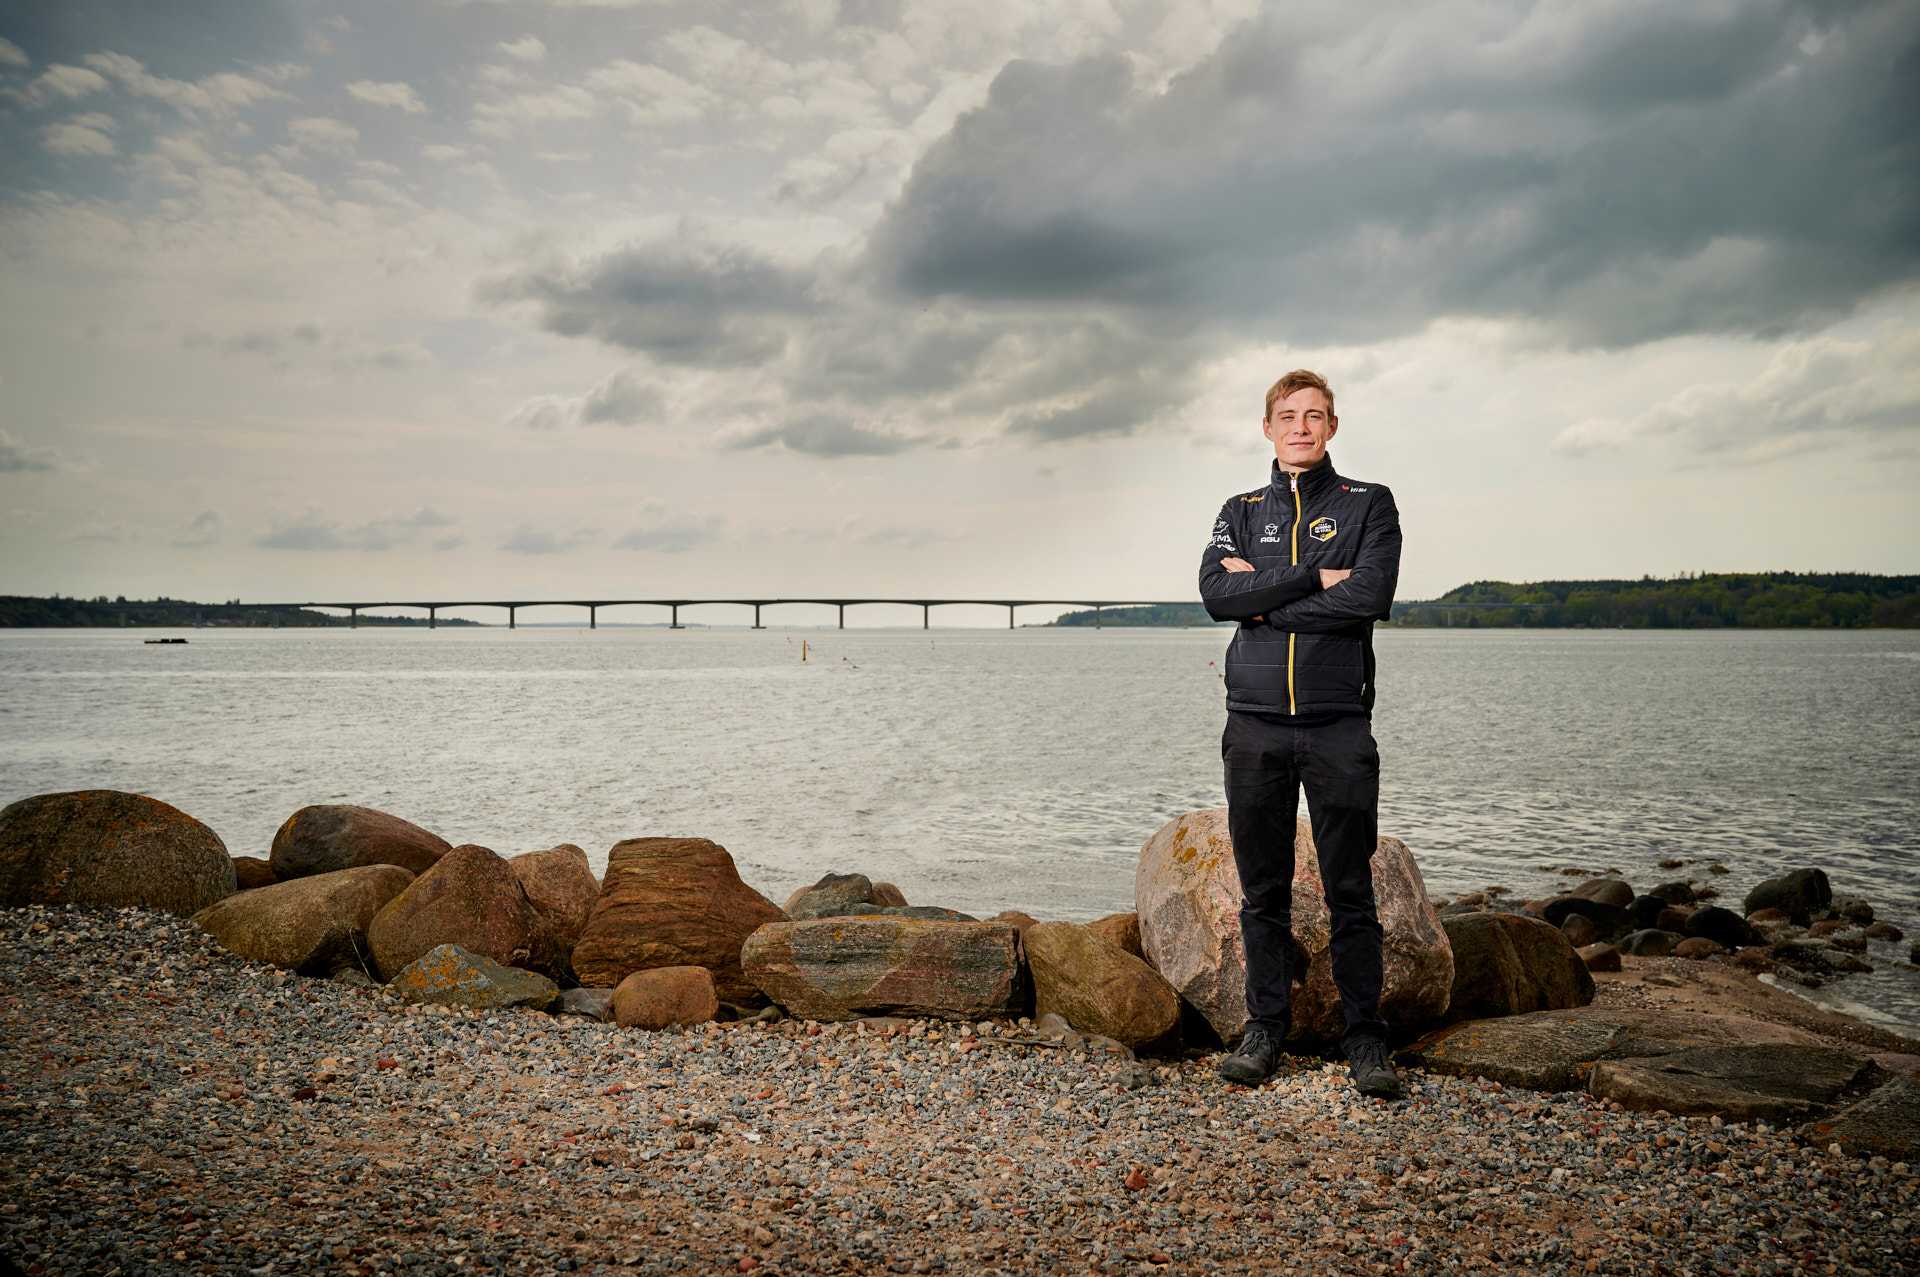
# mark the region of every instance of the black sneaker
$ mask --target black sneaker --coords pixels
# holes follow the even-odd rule
[[[1357,1089],[1363,1094],[1384,1099],[1400,1099],[1405,1097],[1405,1089],[1390,1061],[1386,1043],[1374,1038],[1361,1038],[1347,1050],[1351,1076]]]
[[[1258,1086],[1276,1071],[1280,1048],[1276,1035],[1264,1025],[1255,1022],[1248,1024],[1235,1051],[1223,1059],[1217,1067],[1218,1075],[1229,1081],[1249,1086]]]

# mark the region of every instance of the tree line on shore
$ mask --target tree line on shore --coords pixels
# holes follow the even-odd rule
[[[1395,603],[1392,624],[1404,626],[1574,628],[1920,628],[1920,576],[1866,573],[1705,573],[1668,579],[1569,580],[1520,583],[1481,581],[1459,586],[1436,599]],[[1062,615],[1054,624],[1065,627],[1118,626],[1203,626],[1216,624],[1199,603],[1083,610]]]
[[[159,596],[152,600],[129,599],[124,596],[83,598],[55,595],[48,597],[0,595],[0,627],[176,627],[201,625],[227,627],[322,627],[350,625],[350,617],[296,607],[243,606],[238,599],[217,603],[202,603]],[[379,616],[363,613],[357,622],[363,626],[426,626],[426,616]],[[440,626],[477,624],[463,619],[442,616]]]
[[[1920,627],[1920,577],[1853,573],[1776,573],[1706,573],[1671,579],[1545,581],[1520,584],[1488,580],[1463,585],[1430,602],[1411,602],[1394,607],[1394,623],[1404,625],[1486,627],[1595,628],[1817,628]]]

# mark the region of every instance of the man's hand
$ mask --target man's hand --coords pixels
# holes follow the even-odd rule
[[[1323,568],[1318,570],[1322,590],[1328,589],[1348,579],[1352,574],[1352,569],[1335,569]]]

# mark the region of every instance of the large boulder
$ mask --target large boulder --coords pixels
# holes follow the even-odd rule
[[[785,918],[781,909],[741,880],[731,857],[722,846],[703,838],[637,838],[620,841],[610,850],[603,885],[572,957],[575,974],[583,985],[614,988],[632,972],[655,967],[698,965],[713,971],[718,995],[725,1002],[746,1003],[759,998],[754,984],[741,973],[741,946],[757,928]]]
[[[773,922],[752,932],[739,955],[746,979],[796,1017],[820,1020],[847,1020],[872,1015],[903,1015],[968,1020],[1019,1014],[1027,992],[1019,952],[1020,934],[1012,925],[875,916]]]
[[[584,851],[574,844],[561,844],[549,849],[526,853],[510,858],[507,862],[521,888],[534,917],[526,965],[564,983],[573,983],[571,956],[599,894],[600,884],[591,869]]]
[[[209,827],[167,803],[139,794],[110,790],[84,790],[43,794],[21,799],[0,810],[0,907],[59,905],[151,908],[189,916],[236,891],[236,875],[227,847]]]
[[[277,878],[283,880],[370,864],[396,864],[418,875],[430,868],[451,849],[449,842],[399,817],[364,806],[329,804],[305,806],[288,817],[274,836],[268,859]]]
[[[698,965],[646,969],[629,974],[614,991],[611,1004],[613,1021],[620,1026],[653,1030],[703,1023],[713,1019],[718,1014],[719,1004],[711,971]]]
[[[448,852],[379,911],[368,929],[368,941],[382,977],[387,979],[440,945],[453,945],[500,963],[517,966],[528,960],[536,918],[509,863],[488,848],[467,843]]]
[[[366,934],[376,914],[411,883],[415,876],[399,866],[375,864],[277,883],[229,896],[194,915],[193,921],[235,954],[288,970],[324,975],[340,964],[358,964],[367,952]]]
[[[549,1011],[561,997],[557,984],[541,974],[505,965],[451,943],[436,946],[396,972],[389,987],[404,1000],[480,1010],[497,1010],[517,1007]]]
[[[1813,912],[1832,904],[1833,894],[1827,875],[1819,868],[1805,868],[1763,881],[1746,894],[1742,911],[1749,916],[1762,909],[1775,908],[1782,910],[1798,925],[1807,925]]]
[[[1445,1015],[1450,1019],[1482,1018],[1587,1005],[1594,999],[1595,984],[1586,961],[1561,930],[1541,920],[1513,914],[1475,913],[1441,919],[1453,952],[1454,974],[1450,1001]]]
[[[1240,889],[1224,807],[1185,814],[1162,827],[1143,846],[1136,873],[1136,907],[1146,958],[1228,1043],[1236,1040],[1245,1024],[1244,957],[1239,922]],[[1410,850],[1399,838],[1381,837],[1371,860],[1377,914],[1383,930],[1383,984],[1380,1011],[1391,1027],[1409,1027],[1431,1021],[1445,1012],[1453,985],[1453,953]],[[1303,820],[1297,828],[1291,924],[1296,943],[1308,959],[1304,985],[1293,992],[1291,1039],[1328,1040],[1340,1037],[1344,1024],[1331,970],[1330,919],[1310,828]]]
[[[1729,950],[1761,942],[1759,934],[1741,915],[1722,907],[1710,905],[1691,910],[1683,924],[1684,934],[1690,937],[1706,938]]]
[[[1036,1015],[1058,1014],[1077,1030],[1112,1038],[1133,1049],[1166,1038],[1179,1024],[1180,1002],[1171,985],[1151,966],[1093,928],[1064,922],[1036,923],[1024,931],[1023,940],[1034,991]]]

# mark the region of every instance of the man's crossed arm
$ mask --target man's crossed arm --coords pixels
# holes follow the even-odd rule
[[[1300,632],[1325,632],[1388,616],[1397,580],[1401,541],[1397,510],[1390,493],[1382,489],[1368,514],[1361,549],[1354,569],[1333,569],[1288,565],[1262,570],[1239,557],[1224,508],[1200,566],[1200,591],[1210,616],[1217,620],[1265,621],[1279,628]]]

